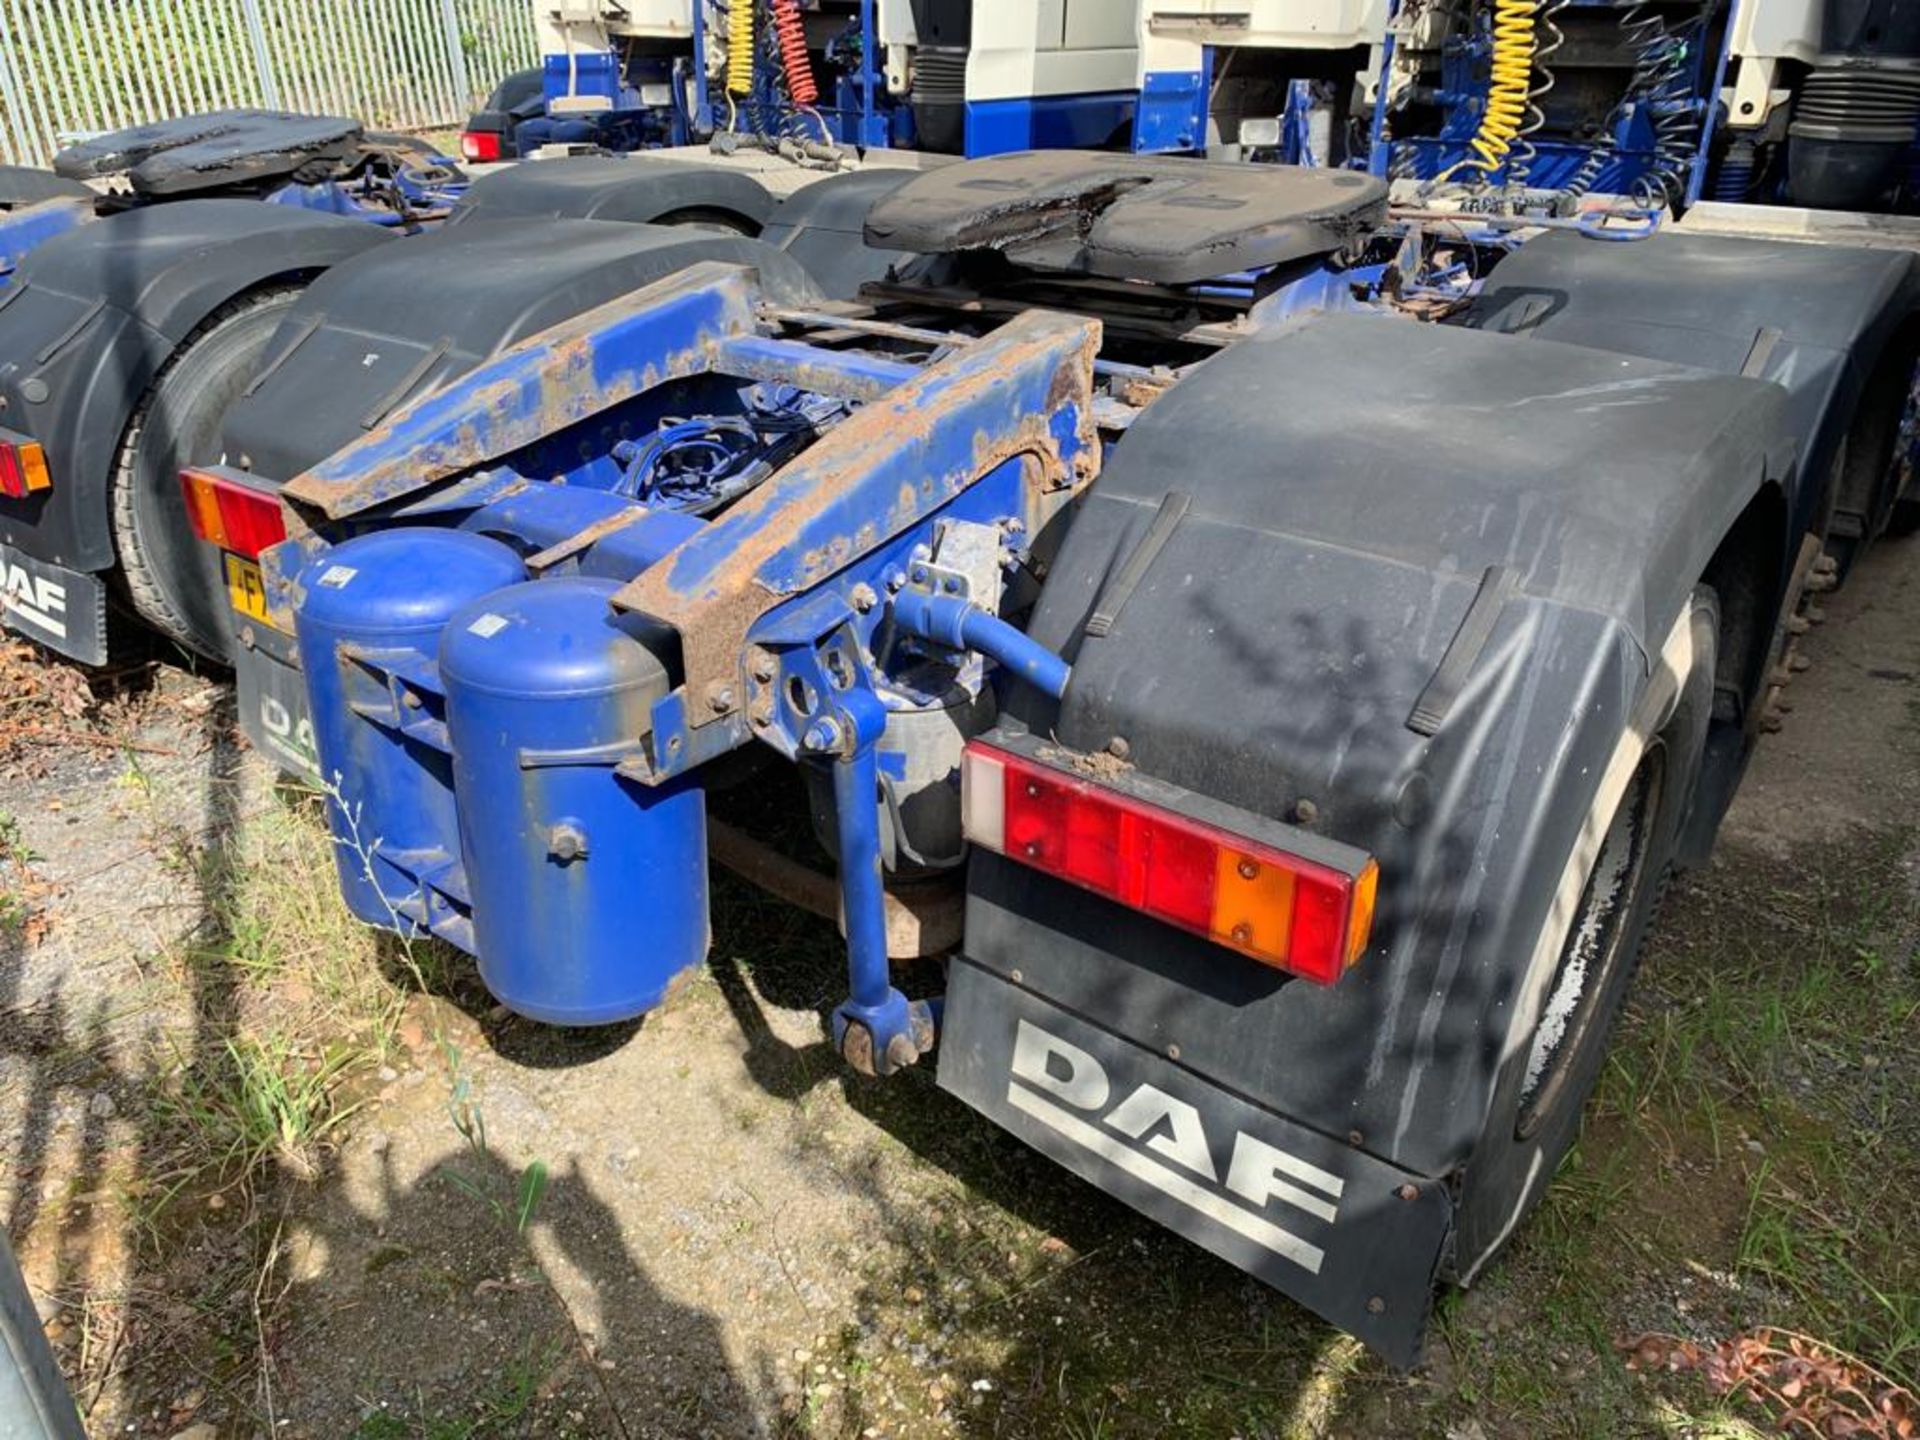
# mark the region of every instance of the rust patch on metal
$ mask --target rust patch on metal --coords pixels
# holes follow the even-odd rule
[[[437,389],[411,399],[374,430],[288,483],[283,497],[333,518],[345,517],[427,487],[555,433],[670,380],[712,370],[721,343],[753,329],[753,272],[743,267],[704,262],[543,330],[488,363],[486,368],[512,367],[493,380]],[[692,342],[639,368],[619,368],[602,383],[594,374],[599,332],[634,320],[650,308],[693,298],[711,291],[719,303],[718,325],[703,329]],[[447,416],[441,434],[409,448],[400,437],[459,395],[459,414]]]
[[[837,878],[791,859],[738,828],[708,816],[708,851],[714,862],[776,898],[844,928]],[[918,882],[885,892],[887,951],[890,959],[915,959],[947,953],[960,944],[964,913],[964,891],[957,879]]]
[[[706,532],[683,543],[612,597],[614,608],[642,613],[675,626],[681,635],[685,694],[702,695],[709,684],[737,679],[748,632],[758,619],[795,590],[776,590],[761,578],[770,561],[795,545],[812,521],[858,486],[882,461],[905,449],[931,441],[940,418],[990,390],[1026,358],[1058,349],[1060,317],[1032,311],[1004,327],[975,351],[960,353],[897,387],[885,399],[859,409],[774,480],[749,494]],[[1093,361],[1099,346],[1099,325],[1080,322],[1084,330],[1071,355],[1054,371],[1047,394],[1055,409],[1076,405],[1078,453],[1069,467],[1052,428],[1052,413],[1030,414],[1004,434],[976,436],[966,471],[900,484],[885,515],[863,518],[854,538],[842,534],[802,557],[799,588],[808,588],[841,569],[855,557],[894,537],[1007,460],[1024,459],[1030,488],[1046,491],[1083,485],[1099,471],[1099,443],[1092,412]],[[692,546],[712,547],[724,535],[725,553],[691,592],[678,588],[674,566]],[[690,724],[709,724],[718,714],[688,705]],[[967,369],[967,360],[989,349],[995,364]]]
[[[643,518],[649,512],[643,507],[636,507],[628,511],[605,517],[528,558],[524,563],[529,573],[535,576],[588,548],[607,536],[626,528]]]

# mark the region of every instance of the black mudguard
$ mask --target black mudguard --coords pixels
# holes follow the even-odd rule
[[[478,217],[517,217],[651,223],[686,212],[705,212],[730,217],[756,234],[773,212],[774,200],[767,188],[742,169],[636,153],[629,156],[569,158],[528,162],[493,172],[476,180],[464,195],[450,224],[463,224]]]
[[[290,312],[267,350],[257,384],[228,412],[226,451],[263,477],[287,481],[358,437],[406,400],[453,381],[496,353],[548,327],[705,259],[756,267],[767,293],[783,303],[803,304],[819,295],[800,265],[757,240],[687,228],[585,221],[488,218],[448,229],[382,251],[317,281]]]
[[[1792,534],[1801,536],[1823,519],[1826,484],[1858,402],[1883,352],[1920,305],[1920,271],[1909,253],[1665,231],[1635,244],[1602,244],[1562,231],[1531,241],[1500,263],[1468,321],[1483,328],[1771,380],[1787,390],[1789,419],[1801,456],[1787,511]],[[1843,500],[1832,522],[1841,534],[1862,536],[1871,519]]]
[[[1579,348],[1368,317],[1332,316],[1236,348],[1210,361],[1136,420],[1093,487],[1054,565],[1030,632],[1074,661],[1071,684],[1056,713],[1028,698],[1001,723],[1088,752],[1123,752],[1142,775],[1371,851],[1380,863],[1379,912],[1369,952],[1333,987],[1299,981],[1008,860],[977,852],[970,864],[965,950],[948,1002],[940,1083],[1055,1154],[1064,1146],[1018,1108],[1008,1066],[1022,1021],[1102,1056],[1115,1100],[1147,1079],[1204,1116],[1218,1177],[1242,1132],[1345,1183],[1319,1187],[1322,1210],[1275,1202],[1269,1215],[1325,1260],[1315,1268],[1252,1249],[1199,1203],[1173,1204],[1081,1146],[1076,1169],[1297,1297],[1403,1363],[1413,1359],[1448,1221],[1426,1209],[1470,1155],[1490,1109],[1527,967],[1603,771],[1710,556],[1761,487],[1788,482],[1793,448],[1777,386]],[[1123,601],[1111,587],[1171,491],[1191,503]],[[1095,609],[1116,614],[1103,635],[1087,633]],[[1210,1205],[1238,1203],[1214,1185]]]
[[[0,501],[0,543],[82,573],[103,570],[115,563],[106,491],[126,423],[161,367],[184,339],[223,303],[270,280],[321,271],[391,240],[390,232],[362,222],[243,200],[204,200],[135,209],[86,225],[39,246],[24,259],[0,309],[0,423],[31,435],[45,447],[53,485],[25,502]]]
[[[915,171],[903,168],[875,167],[829,177],[810,184],[781,201],[759,238],[796,258],[832,298],[854,299],[863,283],[885,279],[891,272],[921,258],[908,252],[867,246],[864,236],[865,219],[874,204],[913,177]]]
[[[0,212],[21,208],[53,198],[93,200],[98,198],[97,193],[81,182],[64,178],[51,171],[27,166],[0,165]]]

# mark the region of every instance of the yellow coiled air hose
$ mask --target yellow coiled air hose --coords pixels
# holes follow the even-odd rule
[[[1535,25],[1539,0],[1495,0],[1490,83],[1486,106],[1471,145],[1475,157],[1463,163],[1486,173],[1500,168],[1526,121],[1536,43]]]
[[[756,0],[732,0],[729,15],[728,48],[726,76],[726,89],[729,95],[749,95],[753,89],[755,53],[754,16]]]

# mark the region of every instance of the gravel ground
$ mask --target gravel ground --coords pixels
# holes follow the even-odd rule
[[[1624,1371],[1614,1342],[1639,1330],[1731,1326],[1800,1313],[1788,1291],[1745,1272],[1757,1166],[1784,1114],[1732,1090],[1728,1114],[1760,1151],[1616,1094],[1595,1132],[1627,1155],[1657,1132],[1658,1174],[1642,1186],[1609,1183],[1593,1137],[1509,1262],[1478,1291],[1444,1306],[1427,1366],[1395,1377],[1303,1312],[1066,1177],[934,1090],[926,1074],[878,1084],[846,1075],[821,1038],[840,953],[830,929],[722,887],[712,971],[663,1014],[611,1032],[559,1035],[498,1013],[448,956],[411,956],[343,925],[260,989],[247,957],[264,953],[232,868],[208,860],[260,825],[307,858],[301,874],[266,875],[267,901],[328,889],[309,802],[287,796],[235,738],[224,686],[162,667],[147,692],[69,745],[31,744],[0,762],[0,807],[18,826],[6,872],[17,918],[0,930],[0,1206],[97,1434],[169,1436],[975,1436],[1702,1433],[1725,1418],[1703,1389]],[[1914,906],[1913,817],[1919,813],[1920,573],[1899,545],[1876,554],[1810,637],[1783,732],[1764,743],[1714,864],[1679,887],[1648,965],[1681,976],[1716,946],[1782,954],[1806,937],[1751,896],[1799,894],[1839,856],[1882,855],[1899,917]],[[358,1035],[336,1104],[360,1107],[314,1143],[284,1148],[253,1181],[166,1173],[196,1123],[176,1097],[289,1005],[340,984],[335,971],[384,987],[378,1021]],[[1869,1131],[1887,1165],[1914,1166],[1914,1138],[1885,1105],[1850,1129],[1811,1101],[1793,1125],[1842,1139]],[[1629,1018],[1628,1069],[1648,1065],[1667,992],[1657,987]],[[1920,1067],[1911,1046],[1880,1058],[1879,1086],[1910,1087]],[[1913,964],[1905,921],[1894,923],[1894,970]]]

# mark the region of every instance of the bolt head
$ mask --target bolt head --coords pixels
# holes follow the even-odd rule
[[[716,682],[707,690],[707,696],[710,707],[717,713],[724,713],[734,708],[735,700],[733,688],[723,683]]]
[[[1107,748],[1108,752],[1117,759],[1128,759],[1131,750],[1130,743],[1125,737],[1115,736],[1110,739]]]
[[[850,593],[850,600],[857,613],[865,614],[870,613],[878,603],[878,597],[872,586],[863,582],[856,585]]]
[[[1256,878],[1260,872],[1260,864],[1250,857],[1242,857],[1236,867],[1239,875],[1243,878],[1250,880]]]

